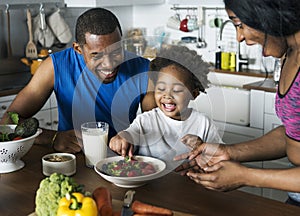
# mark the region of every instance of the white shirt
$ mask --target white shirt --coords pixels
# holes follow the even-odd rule
[[[207,116],[193,109],[189,118],[184,121],[175,120],[168,117],[158,108],[155,108],[150,111],[138,115],[129,128],[125,130],[130,134],[133,140],[133,145],[138,146],[136,154],[140,155],[156,157],[165,161],[170,169],[177,167],[182,162],[174,162],[172,157],[184,153],[189,152],[191,149],[180,141],[182,137],[188,134],[198,135],[204,142],[215,143],[223,143],[217,128]]]

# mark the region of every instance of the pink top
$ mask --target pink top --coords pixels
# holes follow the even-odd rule
[[[275,105],[275,107],[277,115],[281,120],[281,121],[285,127],[286,131],[286,135],[290,138],[297,141],[300,141],[300,67],[291,85],[287,91],[283,96],[279,92],[279,88],[277,91]]]

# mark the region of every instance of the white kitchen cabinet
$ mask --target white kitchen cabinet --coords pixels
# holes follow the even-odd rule
[[[58,108],[52,108],[51,111],[51,126],[53,130],[57,130],[58,128]]]
[[[266,92],[265,91],[265,95],[264,114],[264,134],[281,125],[282,124],[280,119],[277,116],[275,110],[275,99],[276,93]]]
[[[98,7],[121,6],[125,6],[140,5],[157,4],[161,4],[165,3],[165,0],[84,0],[86,1],[78,0],[65,0],[67,7]]]
[[[42,108],[34,117],[36,117],[39,121],[39,123],[41,128],[57,130],[58,122],[58,112],[56,100],[54,93],[53,93],[49,99]],[[12,95],[8,96],[0,97],[0,117],[1,119],[3,115],[7,110],[7,109],[10,105],[16,96],[17,95]]]
[[[50,130],[52,129],[51,122],[51,113],[50,109],[46,109],[44,110],[40,110],[34,117],[38,119],[39,123],[39,125],[41,128],[50,129]]]
[[[276,93],[272,92],[267,92],[260,90],[251,90],[250,93],[250,127],[259,128],[264,130],[264,134],[265,134],[271,130],[281,125],[281,121],[280,120],[277,116],[275,110],[275,99]]]
[[[7,109],[15,97],[17,95],[12,95],[8,96],[0,97],[0,118],[2,118],[4,114],[7,110]]]

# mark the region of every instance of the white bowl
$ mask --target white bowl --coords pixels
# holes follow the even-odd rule
[[[42,157],[42,164],[43,174],[47,176],[49,176],[54,173],[58,173],[63,174],[67,176],[70,176],[76,173],[76,157],[74,154],[66,153],[51,153],[53,154],[48,154]],[[54,160],[56,161],[53,160],[54,158],[59,159],[63,158],[67,158],[69,159],[64,161]]]
[[[25,163],[20,159],[29,151],[33,144],[35,139],[42,131],[41,129],[38,129],[36,133],[33,135],[29,137],[25,138],[19,140],[11,141],[0,142],[0,173],[7,173],[15,171],[20,169],[24,167]],[[0,125],[0,131],[2,132],[6,132],[8,133],[13,132],[16,125]]]
[[[101,177],[117,186],[125,188],[132,188],[141,186],[145,184],[149,181],[157,178],[161,176],[160,174],[165,170],[166,166],[166,164],[162,161],[158,159],[150,157],[144,156],[133,156],[136,160],[145,162],[149,163],[153,165],[156,171],[156,172],[152,174],[134,177],[118,177],[112,176],[105,174],[102,170],[102,165],[110,162],[119,161],[124,159],[124,157],[120,156],[113,156],[115,157],[110,157],[100,161],[95,164],[94,168],[95,170]]]

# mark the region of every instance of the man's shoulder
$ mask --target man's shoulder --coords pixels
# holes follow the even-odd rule
[[[124,59],[124,63],[128,62],[129,63],[133,63],[146,64],[148,66],[150,62],[149,60],[143,57],[139,56],[134,53],[126,51],[125,52]]]

